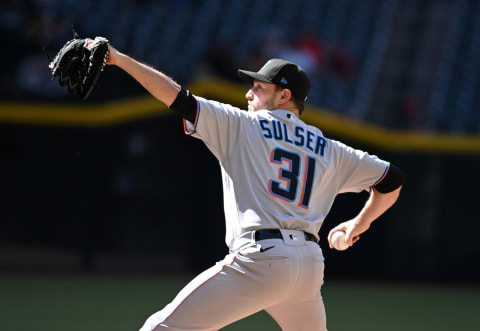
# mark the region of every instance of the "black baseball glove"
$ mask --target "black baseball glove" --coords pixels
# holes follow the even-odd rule
[[[105,66],[108,59],[109,52],[108,39],[101,37],[97,37],[91,42],[87,42],[91,39],[81,39],[74,33],[74,38],[66,43],[49,64],[49,68],[52,74],[52,80],[59,76],[59,82],[61,86],[66,86],[69,92],[78,94],[83,99],[87,98],[97,82],[98,79]]]

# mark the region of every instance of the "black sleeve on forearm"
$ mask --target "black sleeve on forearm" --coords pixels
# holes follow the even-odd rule
[[[191,91],[186,90],[182,87],[173,103],[169,106],[169,110],[170,109],[184,118],[190,122],[194,123],[197,115],[197,102],[194,96],[189,92]]]
[[[406,177],[402,171],[398,168],[392,164],[390,164],[389,170],[383,179],[377,184],[373,187],[381,193],[388,193],[393,191],[399,187],[402,186],[406,179]]]

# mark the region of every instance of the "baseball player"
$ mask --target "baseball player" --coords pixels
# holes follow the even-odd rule
[[[393,165],[374,156],[325,137],[318,128],[305,124],[300,118],[311,85],[306,73],[296,64],[280,59],[271,59],[257,72],[239,70],[240,77],[251,86],[245,96],[248,102],[248,112],[232,106],[193,95],[164,74],[125,55],[110,46],[109,64],[122,68],[139,82],[155,97],[184,118],[185,133],[202,140],[219,161],[223,183],[226,226],[226,243],[231,251],[224,259],[192,280],[171,303],[147,319],[140,331],[179,330],[214,331],[261,310],[266,310],[285,331],[326,331],[326,316],[321,294],[324,268],[324,257],[318,244],[320,228],[338,193],[371,190],[368,201],[357,217],[342,223],[332,229],[329,235],[329,243],[332,248],[331,235],[337,231],[345,231],[348,245],[353,245],[376,218],[386,211],[398,198],[404,175]]]

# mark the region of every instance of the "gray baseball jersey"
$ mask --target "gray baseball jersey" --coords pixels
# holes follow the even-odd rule
[[[194,124],[186,122],[186,131],[195,137],[203,140],[220,162],[223,182],[227,245],[232,249],[235,238],[248,231],[264,228],[277,228],[301,230],[317,236],[321,226],[332,205],[336,194],[344,192],[358,192],[367,189],[381,179],[388,169],[389,164],[365,152],[351,148],[340,142],[325,138],[319,129],[306,124],[289,111],[283,110],[247,112],[229,105],[207,100],[197,97],[200,111]]]
[[[362,151],[351,148],[339,142],[326,138],[318,128],[306,124],[289,111],[285,110],[246,112],[230,105],[197,97],[197,116],[194,123],[184,121],[185,131],[204,142],[220,162],[223,182],[226,229],[226,240],[231,252],[221,261],[192,280],[169,305],[149,318],[141,330],[146,331],[166,329],[171,330],[217,330],[237,320],[264,309],[276,320],[283,330],[294,331],[326,331],[326,318],[320,290],[323,281],[323,255],[318,243],[306,239],[304,233],[312,234],[318,242],[318,232],[338,193],[367,190],[381,180],[388,170],[389,163]],[[255,240],[255,229],[281,229],[282,238],[278,239]]]

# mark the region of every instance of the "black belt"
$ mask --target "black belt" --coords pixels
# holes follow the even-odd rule
[[[282,233],[281,233],[279,229],[264,229],[262,230],[255,230],[255,241],[263,240],[268,239],[283,239]],[[304,233],[304,237],[306,241],[311,241],[316,243],[317,241],[314,235],[311,234],[306,232],[302,232]]]

